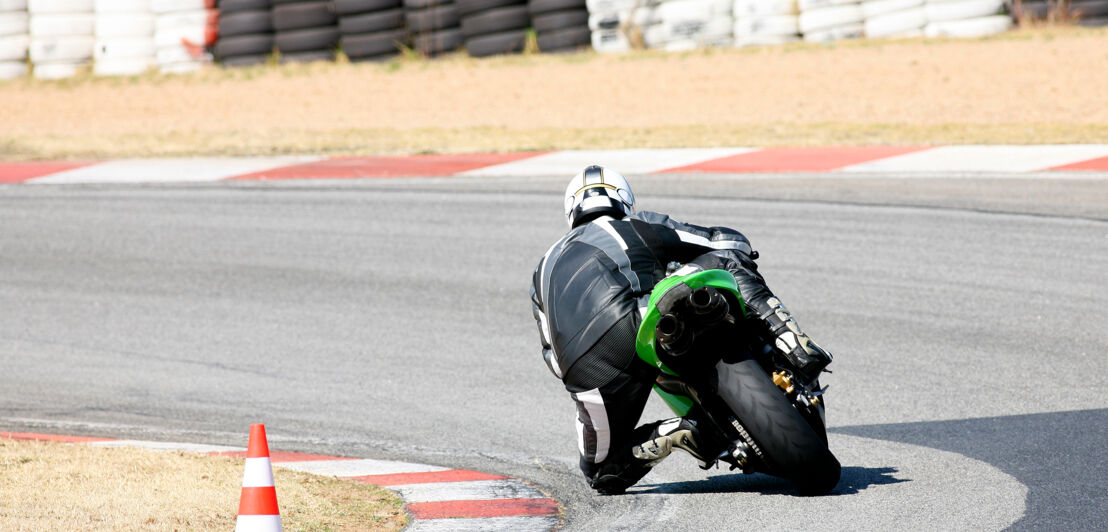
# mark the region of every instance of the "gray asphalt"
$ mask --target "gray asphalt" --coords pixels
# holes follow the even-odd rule
[[[1096,528],[1107,521],[1103,472],[1108,406],[1108,304],[1108,180],[957,179],[942,186],[932,179],[824,179],[812,177],[650,176],[633,179],[642,209],[663,211],[688,222],[740,228],[762,254],[761,271],[811,335],[836,354],[828,401],[832,448],[845,466],[836,496],[803,500],[772,477],[700,471],[686,455],[668,459],[627,496],[595,497],[577,474],[572,403],[541,360],[526,292],[532,267],[565,227],[560,215],[562,179],[442,179],[187,186],[0,186],[0,378],[0,430],[33,430],[243,445],[249,423],[264,422],[276,448],[418,461],[497,472],[526,478],[565,504],[569,530],[770,529],[966,529]],[[665,407],[653,400],[643,418],[665,417]]]

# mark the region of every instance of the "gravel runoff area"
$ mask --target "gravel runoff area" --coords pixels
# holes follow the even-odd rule
[[[0,439],[0,530],[93,530],[106,531],[163,530],[224,531],[234,527],[242,482],[244,460],[177,451],[161,452],[128,447],[110,448],[60,443]],[[409,523],[398,496],[383,489],[358,482],[274,468],[274,479],[284,527],[289,530],[368,530],[376,532],[394,532]]]
[[[1108,30],[1060,27],[1013,32],[983,40],[853,41],[830,46],[804,44],[780,47],[700,50],[682,53],[644,52],[611,56],[590,53],[516,56],[477,60],[457,55],[438,60],[403,58],[385,64],[325,64],[266,66],[229,70],[213,69],[184,77],[80,78],[62,81],[21,80],[0,83],[0,159],[67,159],[214,154],[324,153],[331,154],[443,153],[592,148],[715,146],[1012,143],[1096,143],[1108,140],[1108,75]]]

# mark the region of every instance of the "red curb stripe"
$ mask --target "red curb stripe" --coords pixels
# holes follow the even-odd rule
[[[316,461],[356,460],[356,458],[343,457],[313,454],[285,451],[278,451],[270,450],[270,460],[272,464],[287,462]],[[224,456],[234,458],[247,458],[247,451],[218,451],[207,454],[218,456]]]
[[[545,152],[522,153],[434,155],[364,157],[335,158],[272,169],[228,178],[234,180],[316,179],[320,178],[337,179],[364,178],[378,178],[424,176],[430,177],[447,176],[462,172],[538,156]]]
[[[557,514],[559,510],[557,503],[551,499],[497,499],[493,500],[474,500],[413,503],[407,505],[409,512],[414,519],[471,518],[547,515]]]
[[[64,171],[96,164],[96,162],[34,162],[6,163],[0,162],[0,183],[22,183],[32,179]]]
[[[381,486],[386,486],[446,482],[456,482],[482,480],[493,480],[506,479],[510,477],[474,471],[453,469],[446,471],[369,475],[350,478],[355,481]]]
[[[279,513],[275,488],[272,485],[267,487],[243,487],[240,500],[238,515],[278,515]]]
[[[1090,171],[1108,171],[1108,156],[1099,158],[1050,168],[1047,170],[1067,170]]]
[[[115,441],[111,438],[102,438],[60,435],[28,433],[0,432],[0,439],[24,441],[47,441],[69,443],[82,443],[108,441]]]
[[[848,166],[929,149],[925,147],[879,146],[845,146],[841,147],[790,147],[768,148],[757,151],[739,154],[680,167],[667,169],[657,173],[695,172],[708,173],[770,173],[793,172],[824,172],[834,170]]]

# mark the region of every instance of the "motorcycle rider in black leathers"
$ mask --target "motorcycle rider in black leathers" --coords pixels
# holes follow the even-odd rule
[[[538,323],[543,354],[548,367],[565,385],[576,405],[580,466],[590,486],[602,494],[619,494],[634,484],[676,447],[687,451],[705,468],[727,449],[727,442],[713,441],[709,431],[698,432],[696,409],[687,416],[654,422],[635,428],[659,371],[636,356],[635,337],[652,288],[666,276],[671,263],[681,263],[685,275],[695,269],[725,269],[733,274],[748,309],[750,326],[776,346],[780,356],[803,382],[814,381],[831,360],[831,356],[802,333],[787,309],[769,290],[754,261],[758,256],[742,233],[723,227],[702,227],[678,222],[661,213],[647,212],[633,213],[634,197],[625,178],[612,169],[592,165],[574,177],[566,188],[565,213],[570,229],[543,257],[533,274],[531,297],[534,317]]]

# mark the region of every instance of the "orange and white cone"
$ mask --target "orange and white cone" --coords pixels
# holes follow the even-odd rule
[[[282,529],[264,424],[254,424],[251,427],[238,514],[235,532],[281,532]]]

